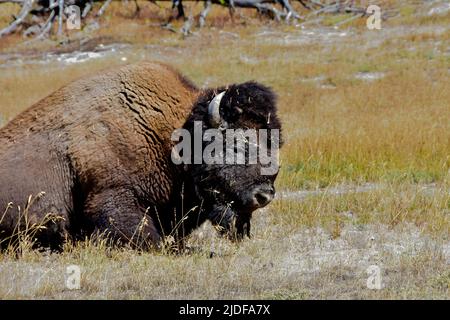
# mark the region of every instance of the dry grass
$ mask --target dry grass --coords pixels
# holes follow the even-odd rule
[[[342,227],[349,223],[357,225],[363,225],[381,223],[390,228],[394,228],[398,225],[411,224],[429,236],[435,236],[439,237],[450,234],[450,221],[449,217],[450,201],[448,184],[435,184],[427,185],[403,183],[397,184],[370,184],[358,189],[353,186],[342,185],[313,192],[282,192],[281,197],[272,204],[271,210],[277,213],[274,219],[275,224],[282,226],[287,230],[301,226],[322,227],[334,237],[338,238]]]
[[[450,280],[449,276],[450,250],[448,234],[448,204],[442,203],[444,194],[422,196],[415,186],[409,186],[401,198],[389,188],[364,194],[351,194],[339,196],[322,194],[309,198],[304,202],[279,201],[270,208],[259,213],[255,218],[254,238],[236,246],[214,236],[209,226],[204,226],[190,239],[190,245],[198,250],[194,253],[179,256],[157,253],[140,253],[127,249],[110,249],[103,243],[82,242],[76,245],[68,244],[62,254],[39,253],[31,250],[23,250],[20,256],[6,254],[0,255],[0,298],[16,298],[159,299],[163,298],[174,299],[186,298],[199,299],[262,298],[276,299],[353,298],[391,299],[396,298],[422,298],[447,299],[450,293]],[[70,290],[65,287],[66,267],[75,264],[81,267],[81,290]],[[383,290],[371,290],[366,287],[367,269],[372,264],[381,268]],[[439,229],[431,234],[421,232],[433,218],[443,218],[445,211],[447,215],[444,236]],[[418,227],[408,222],[418,217],[421,210],[430,219]],[[210,258],[210,249],[217,254]],[[335,223],[339,224],[337,233]]]
[[[0,254],[0,298],[288,298],[449,298],[450,280],[450,198],[449,194],[450,106],[449,14],[438,16],[417,15],[417,7],[411,4],[401,10],[397,18],[385,21],[381,31],[366,31],[361,20],[350,23],[351,28],[337,29],[310,26],[303,30],[296,27],[272,24],[261,26],[251,19],[243,19],[235,26],[214,11],[212,24],[223,29],[207,29],[184,40],[178,35],[151,26],[152,12],[144,10],[142,19],[133,24],[113,10],[104,22],[108,27],[96,32],[84,31],[75,37],[87,37],[104,42],[128,42],[132,44],[113,53],[81,63],[69,64],[54,61],[49,64],[34,63],[13,65],[10,58],[0,57],[0,118],[9,119],[59,87],[79,77],[105,68],[145,59],[165,61],[176,66],[200,85],[209,86],[255,79],[273,86],[280,97],[280,108],[286,144],[282,152],[282,168],[277,184],[282,196],[255,217],[254,238],[236,246],[216,238],[208,227],[202,228],[191,238],[191,244],[201,251],[183,256],[110,249],[100,243],[68,244],[63,254],[48,254],[24,249],[19,259],[8,253]],[[53,46],[54,42],[17,47],[17,39],[11,37],[0,46],[6,52],[26,52],[28,61]],[[82,269],[81,291],[71,291],[64,287],[65,266],[79,264]],[[371,263],[382,267],[384,288],[377,291],[366,289],[366,269]],[[219,254],[210,260],[210,249]],[[357,186],[362,186],[364,192],[357,192]],[[296,194],[299,189],[312,191]]]

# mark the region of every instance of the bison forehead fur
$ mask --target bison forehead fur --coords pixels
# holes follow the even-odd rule
[[[220,116],[232,128],[281,128],[276,112],[275,94],[268,88],[254,81],[225,87],[201,90],[169,66],[157,63],[146,62],[128,66],[79,80],[60,89],[23,112],[0,130],[0,241],[14,238],[18,229],[23,230],[25,225],[46,225],[34,235],[39,245],[59,248],[66,238],[79,239],[97,233],[105,235],[116,243],[127,243],[137,247],[156,246],[169,234],[179,241],[207,219],[237,238],[250,233],[250,218],[254,210],[270,202],[274,194],[273,185],[276,175],[261,176],[257,165],[175,165],[171,160],[171,151],[174,144],[170,137],[176,128],[192,129],[193,121],[202,121],[205,128],[210,127],[208,120],[208,106],[217,93],[225,92],[220,103]],[[248,202],[250,198],[257,203]]]

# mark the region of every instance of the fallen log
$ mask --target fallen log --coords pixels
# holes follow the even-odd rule
[[[24,0],[22,3],[22,8],[19,14],[15,20],[7,27],[1,30],[0,31],[0,37],[4,36],[13,32],[18,28],[27,17],[30,12],[33,8],[34,0]]]
[[[199,15],[198,25],[200,28],[205,26],[207,17],[213,4],[227,8],[232,19],[235,11],[239,8],[252,8],[256,10],[262,15],[268,16],[278,21],[291,19],[304,21],[313,16],[317,16],[321,14],[350,13],[358,17],[365,16],[365,7],[354,6],[355,0],[328,1],[324,3],[318,0],[297,0],[303,7],[311,12],[305,17],[301,16],[290,3],[296,0],[167,0],[172,2],[172,10],[178,10],[175,19],[184,19],[185,23],[181,31],[186,36],[194,25],[193,17],[194,15],[191,11],[188,19],[185,15],[184,2],[203,2],[204,6]],[[13,3],[21,6],[20,12],[8,26],[0,31],[0,37],[13,33],[25,25],[24,35],[37,34],[39,38],[45,37],[51,33],[55,20],[57,21],[57,35],[61,36],[64,29],[65,12],[70,12],[69,7],[75,5],[79,7],[81,12],[80,21],[87,20],[95,2],[101,3],[101,7],[91,19],[97,19],[105,13],[112,0],[0,0],[0,5],[6,3]],[[169,18],[169,20],[163,27],[173,31],[170,21],[174,18]],[[134,0],[136,7],[135,16],[140,12],[138,1]],[[155,0],[146,1],[156,4]],[[354,19],[350,18],[347,22]]]

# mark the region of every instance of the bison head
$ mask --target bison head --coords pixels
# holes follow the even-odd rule
[[[210,221],[223,233],[236,240],[242,239],[245,235],[250,236],[250,222],[252,214],[256,209],[266,206],[275,196],[274,182],[278,173],[278,149],[281,138],[281,125],[276,112],[276,98],[271,89],[255,82],[247,82],[242,84],[232,85],[226,88],[209,89],[201,94],[184,128],[190,133],[190,156],[183,149],[181,156],[192,161],[184,167],[193,183],[196,195],[201,201],[201,209]]]

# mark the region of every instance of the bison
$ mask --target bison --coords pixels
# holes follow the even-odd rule
[[[204,130],[218,128],[226,136],[229,129],[282,129],[277,115],[276,96],[270,88],[253,81],[216,88],[200,89],[170,66],[154,62],[141,62],[80,79],[56,91],[20,114],[0,130],[0,240],[13,239],[18,232],[38,227],[32,237],[40,247],[60,248],[67,239],[82,239],[95,234],[102,234],[117,244],[129,244],[135,247],[157,247],[170,235],[179,243],[197,227],[208,220],[230,238],[241,239],[250,234],[250,220],[253,212],[269,203],[275,195],[274,184],[279,168],[271,174],[261,174],[261,163],[228,164],[174,163],[174,146],[178,144],[173,138],[174,130],[182,128],[191,132],[198,122]],[[268,151],[270,142],[257,140],[258,151]],[[203,141],[202,147],[208,146],[208,141]]]

